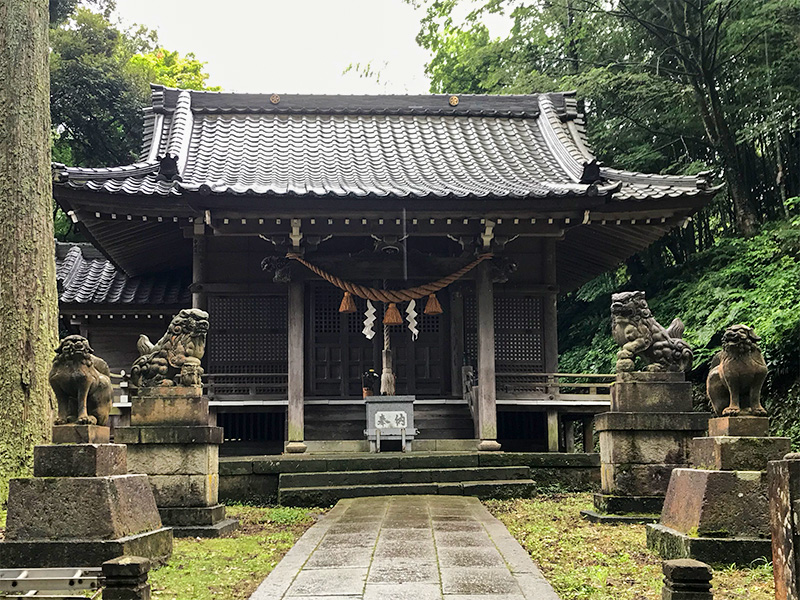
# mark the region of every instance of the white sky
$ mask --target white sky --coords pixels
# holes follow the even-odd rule
[[[117,0],[117,14],[124,25],[141,24],[158,31],[161,46],[181,53],[194,52],[198,59],[207,63],[205,71],[210,74],[208,85],[220,85],[226,91],[275,93],[356,94],[428,94],[429,84],[424,74],[424,65],[429,56],[414,41],[422,14],[400,0]],[[349,63],[368,63],[381,72],[380,82],[359,77],[355,72],[341,75]]]

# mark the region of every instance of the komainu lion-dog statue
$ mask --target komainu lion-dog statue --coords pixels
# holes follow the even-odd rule
[[[58,412],[55,424],[60,425],[72,423],[82,425],[87,424],[106,425],[111,407],[113,394],[109,368],[106,362],[95,355],[87,339],[79,335],[70,335],[62,340],[56,351],[49,377],[50,384],[57,398]]]
[[[209,328],[208,313],[198,309],[183,309],[172,320],[166,333],[156,344],[152,344],[146,335],[141,335],[137,344],[140,357],[134,362],[131,372],[131,382],[138,387],[175,386],[191,386],[200,385],[202,373],[201,360],[205,352],[206,335]]]
[[[636,356],[640,357],[647,363],[644,370],[652,372],[677,372],[690,370],[693,358],[693,352],[687,343],[681,338],[685,326],[679,319],[675,318],[667,330],[657,322],[650,311],[645,298],[645,293],[640,291],[613,293],[611,306],[612,324],[612,336],[621,348],[617,353],[616,372],[625,372],[634,371]]]
[[[760,340],[751,327],[741,324],[727,328],[722,337],[722,350],[716,354],[712,361],[707,381],[707,393],[715,413],[719,416],[734,416],[738,415],[763,416],[767,414],[760,401],[761,388],[767,375],[766,363],[756,343]]]

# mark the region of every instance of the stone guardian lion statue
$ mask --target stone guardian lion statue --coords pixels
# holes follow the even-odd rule
[[[644,370],[651,372],[683,372],[690,369],[693,359],[693,352],[687,343],[681,338],[685,326],[677,317],[666,329],[658,323],[652,315],[642,291],[616,293],[612,295],[611,313],[612,336],[621,348],[617,353],[616,372],[629,372],[635,370],[636,357],[641,357],[646,364]]]
[[[202,367],[201,362],[205,349],[206,337],[209,327],[207,312],[197,309],[183,309],[172,320],[165,335],[154,345],[147,336],[141,334],[137,346],[140,356],[133,364],[131,372],[131,382],[138,387],[175,386],[193,386],[201,384]]]
[[[109,368],[106,362],[95,355],[87,339],[79,335],[70,335],[62,340],[56,351],[49,377],[49,382],[57,398],[58,412],[55,424],[60,425],[72,423],[82,425],[88,424],[106,426],[112,403],[113,393]]]
[[[707,393],[715,413],[719,416],[763,416],[767,414],[760,401],[761,389],[768,372],[764,358],[756,343],[761,339],[749,326],[738,324],[726,329],[722,338],[722,350],[712,359],[710,371],[707,380]]]

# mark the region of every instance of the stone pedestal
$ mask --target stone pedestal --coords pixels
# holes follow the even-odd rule
[[[164,527],[146,476],[127,473],[125,445],[84,443],[43,446],[36,446],[34,450],[34,477],[10,481],[5,541],[0,544],[0,568],[70,567],[98,566],[106,561],[125,555],[143,556],[157,562],[165,562],[172,552],[172,530]],[[92,426],[76,426],[74,432],[65,431],[69,426],[59,426],[60,439],[91,438],[108,439],[108,428]]]
[[[209,426],[208,399],[202,396],[202,387],[165,387],[141,388],[137,397],[132,400],[130,426],[116,429],[116,441],[128,444],[128,470],[133,473],[147,473],[163,522],[173,527],[174,535],[185,537],[216,537],[236,529],[239,522],[225,517],[225,507],[218,502],[218,448],[223,440],[222,428]]]
[[[691,558],[707,562],[747,564],[763,556],[771,557],[769,512],[766,470],[768,461],[781,459],[790,449],[789,438],[731,435],[731,433],[767,433],[769,420],[765,417],[724,417],[709,420],[709,430],[718,435],[693,440],[691,454],[692,468],[675,469],[672,474],[659,524],[648,526],[648,547],[657,551],[666,559]]]
[[[656,522],[673,469],[688,465],[690,443],[693,438],[705,433],[709,414],[692,412],[691,384],[685,381],[684,373],[637,373],[619,373],[612,387],[611,411],[595,416],[595,428],[599,435],[601,462],[601,492],[594,497],[595,511],[584,511],[584,516],[594,521],[619,522]]]

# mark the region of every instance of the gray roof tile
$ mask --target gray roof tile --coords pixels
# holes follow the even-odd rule
[[[114,267],[112,263],[89,244],[56,243],[56,263],[60,302],[66,304],[129,306],[143,305],[166,305],[185,306],[191,304],[191,294],[188,288],[192,276],[186,271],[178,271],[135,277],[129,277]]]
[[[449,106],[449,96],[285,96],[275,105],[268,96],[176,90],[154,86],[153,107],[146,112],[144,160],[131,166],[102,169],[60,168],[61,179],[70,187],[114,194],[177,196],[189,193],[273,196],[386,197],[546,197],[579,196],[596,192],[579,183],[583,163],[592,159],[574,94],[545,94],[526,96],[459,96],[458,106]],[[695,177],[655,176],[603,168],[602,173],[609,183],[598,186],[600,195],[613,193],[616,200],[637,200],[714,193]],[[157,181],[158,157],[169,153],[177,156],[183,182]]]

